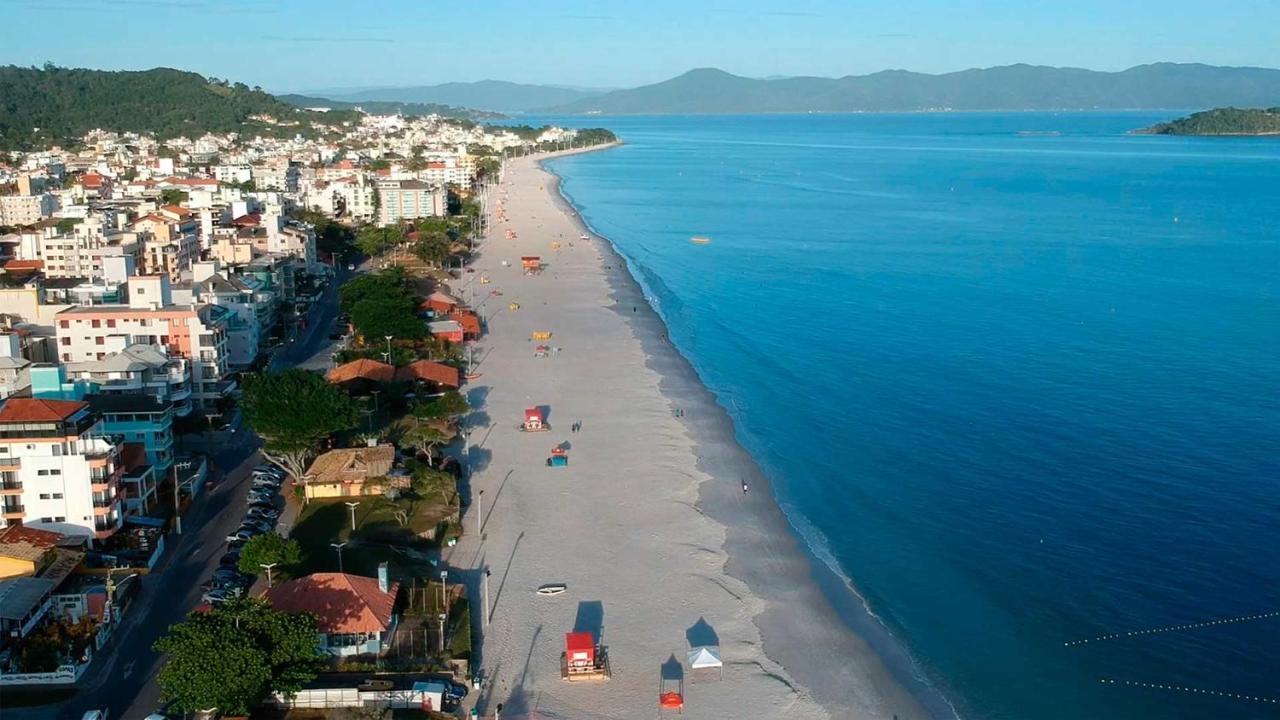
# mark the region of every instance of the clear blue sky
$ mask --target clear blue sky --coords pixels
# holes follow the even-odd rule
[[[0,64],[54,64],[112,69],[139,69],[165,65],[281,90],[426,84],[455,80],[503,79],[521,82],[618,87],[660,81],[694,67],[713,66],[747,76],[860,74],[888,68],[938,72],[1019,62],[1113,70],[1160,60],[1280,67],[1280,0],[849,0],[613,0],[341,0],[0,0]]]

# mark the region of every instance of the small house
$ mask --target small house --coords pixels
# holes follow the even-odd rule
[[[443,292],[437,291],[427,297],[421,305],[421,309],[430,311],[434,317],[441,317],[450,315],[459,309],[461,305],[458,300]]]
[[[386,488],[406,484],[403,479],[398,483],[389,478],[394,463],[395,449],[392,445],[384,444],[371,447],[344,448],[327,451],[314,459],[301,480],[307,499],[361,496],[368,495],[381,495]]]
[[[384,383],[393,382],[396,371],[393,365],[365,358],[342,364],[331,369],[326,376],[329,383],[337,385],[350,395],[367,395],[376,390]]]
[[[462,325],[455,320],[441,320],[428,323],[428,329],[431,335],[435,337],[449,342],[460,343],[464,341],[464,330]]]
[[[387,564],[383,562],[379,567],[377,579],[344,573],[317,573],[285,582],[267,591],[266,598],[275,609],[287,613],[309,613],[315,616],[320,635],[318,642],[320,651],[339,657],[368,654],[379,655],[390,641],[398,620],[395,609],[400,584],[389,580]]]
[[[436,392],[459,389],[461,382],[458,368],[427,360],[419,360],[397,369],[395,376],[397,382],[411,382],[420,383],[426,386],[431,390]]]

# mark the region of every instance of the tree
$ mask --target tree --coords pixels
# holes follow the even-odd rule
[[[57,221],[56,226],[57,233],[65,235],[72,232],[80,222],[80,221],[73,218],[64,218]]]
[[[403,269],[397,266],[376,273],[360,275],[349,280],[340,287],[338,292],[340,307],[345,311],[349,312],[358,301],[371,297],[389,295],[407,294],[405,273]]]
[[[180,205],[188,200],[189,196],[186,192],[176,188],[169,188],[161,191],[161,199],[163,204],[168,205]]]
[[[164,701],[172,703],[172,708],[182,714],[214,709],[225,714],[245,715],[273,691],[293,695],[315,676],[325,663],[316,643],[317,627],[315,618],[308,614],[290,614],[273,610],[266,601],[258,599],[239,599],[215,607],[207,612],[191,612],[184,621],[173,626],[155,645],[156,651],[168,654],[168,661],[157,677]]]
[[[440,265],[446,261],[450,253],[451,245],[448,235],[442,232],[430,232],[422,235],[419,240],[413,247],[413,253],[420,259],[429,264]]]
[[[443,503],[447,504],[451,502],[456,491],[457,481],[453,475],[446,471],[428,467],[417,467],[411,477],[411,490],[420,497],[427,498],[437,495]]]
[[[349,397],[318,374],[303,369],[293,368],[278,373],[245,375],[243,379],[241,406],[244,419],[265,441],[264,454],[298,478],[302,475],[319,442],[332,433],[354,427],[358,419],[358,407]]]
[[[427,456],[429,464],[433,464],[432,460],[435,448],[448,443],[453,439],[452,435],[428,424],[419,422],[405,432],[401,442]]]
[[[414,409],[414,415],[418,418],[424,420],[442,419],[449,420],[459,417],[470,411],[470,406],[464,397],[457,391],[449,391],[437,398],[418,404]]]
[[[416,316],[416,304],[412,296],[405,295],[398,297],[374,297],[358,301],[350,311],[351,320],[357,331],[362,337],[378,339],[389,335],[401,339],[416,339],[426,334],[425,325]]]
[[[274,564],[284,567],[296,566],[301,560],[301,549],[297,541],[286,538],[273,532],[252,537],[243,547],[238,562],[238,569],[244,574],[255,575],[263,572],[262,565]]]

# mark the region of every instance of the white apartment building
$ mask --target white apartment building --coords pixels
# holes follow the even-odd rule
[[[0,196],[0,225],[19,226],[33,225],[43,219],[51,216],[59,207],[57,200],[52,194],[46,193],[35,195],[14,195]]]
[[[226,165],[218,165],[213,167],[213,173],[216,180],[221,183],[232,183],[241,184],[253,179],[253,168],[247,164],[228,164]]]
[[[63,363],[79,363],[101,360],[134,344],[158,345],[164,347],[169,355],[189,360],[191,366],[192,398],[195,407],[207,409],[234,390],[234,383],[222,380],[228,371],[228,328],[233,314],[229,309],[211,305],[173,305],[168,276],[134,276],[128,283],[129,304],[72,307],[56,315],[57,350]]]
[[[102,394],[146,395],[171,406],[176,417],[188,416],[192,409],[191,363],[184,358],[171,356],[159,346],[137,344],[129,346],[100,360],[64,364],[67,380],[94,383]]]
[[[0,404],[0,522],[5,526],[19,524],[70,535],[104,539],[123,526],[121,480],[122,468],[117,445],[102,436],[100,421],[85,402],[12,397]]]
[[[416,219],[426,217],[443,217],[447,211],[447,198],[443,189],[417,180],[383,180],[378,182],[377,187],[380,198],[378,221],[380,225],[389,225],[408,219]]]

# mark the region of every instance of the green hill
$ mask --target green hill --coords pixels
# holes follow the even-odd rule
[[[346,118],[336,114],[305,112],[258,89],[168,68],[139,71],[107,71],[61,68],[47,65],[43,68],[0,66],[0,148],[26,148],[58,142],[67,143],[96,128],[125,132],[150,132],[161,138],[236,131],[280,135],[311,132],[310,121],[333,123]],[[286,125],[275,125],[249,120],[254,115],[270,115]]]
[[[1280,135],[1280,106],[1266,109],[1219,108],[1193,114],[1183,118],[1155,125],[1139,132],[1151,134],[1212,136],[1217,135]]]
[[[664,82],[583,99],[551,108],[549,112],[621,114],[855,112],[859,111],[1143,109],[1270,105],[1280,98],[1280,70],[1258,68],[1163,63],[1136,67],[1120,72],[1100,72],[1074,68],[1015,65],[933,75],[897,70],[839,78],[798,77],[775,79],[755,79],[736,76],[717,69],[698,69]]]

